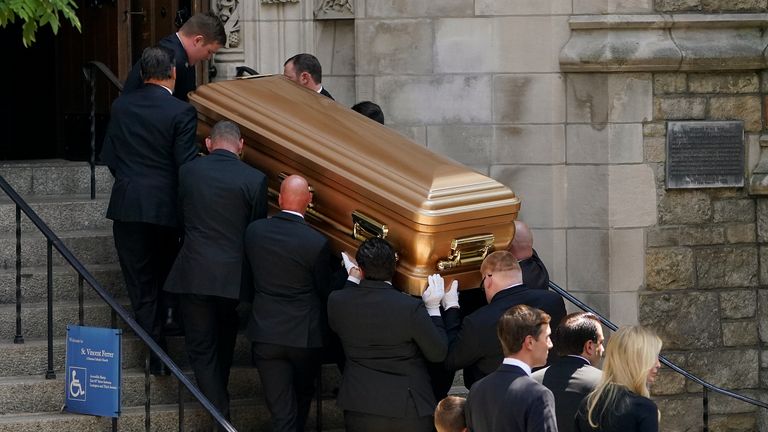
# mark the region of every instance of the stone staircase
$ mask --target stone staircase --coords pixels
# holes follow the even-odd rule
[[[0,191],[0,432],[13,431],[75,430],[84,432],[110,430],[111,419],[60,412],[64,402],[64,362],[66,325],[78,322],[77,276],[54,249],[53,256],[54,338],[54,367],[57,379],[46,380],[47,358],[47,298],[46,241],[22,213],[22,320],[23,344],[14,344],[15,326],[15,205]],[[90,173],[87,163],[56,160],[26,162],[0,162],[0,173],[32,207],[103,286],[126,307],[128,302],[112,239],[111,222],[104,218],[112,180],[106,167],[97,167],[97,199],[90,200]],[[269,431],[269,415],[263,401],[258,373],[250,364],[250,343],[239,334],[230,384],[233,422],[238,431]],[[120,431],[145,431],[145,378],[143,365],[146,349],[135,335],[127,331],[123,337],[122,413],[118,423]],[[172,377],[150,377],[151,431],[178,431],[178,381]],[[332,390],[338,386],[339,374],[335,365],[325,365],[323,369],[323,430],[342,430],[343,418],[332,397]],[[85,324],[91,326],[110,326],[110,309],[86,284],[84,291],[84,308]],[[210,418],[185,390],[184,424],[187,431],[210,430]],[[191,376],[182,337],[169,338],[169,355]],[[307,430],[315,430],[313,405]]]

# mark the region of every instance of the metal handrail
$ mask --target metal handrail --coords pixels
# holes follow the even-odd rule
[[[213,418],[216,423],[229,432],[238,432],[235,428],[186,376],[176,364],[138,323],[131,317],[130,313],[111,296],[64,244],[61,240],[0,174],[0,187],[16,205],[17,219],[17,251],[19,251],[20,239],[20,224],[19,211],[23,212],[44,236],[47,240],[48,314],[48,368],[46,372],[46,379],[55,379],[53,363],[52,274],[52,249],[55,248],[73,269],[78,273],[79,277],[90,285],[96,292],[110,307],[112,311],[114,325],[116,316],[120,317],[128,326],[168,368],[172,373]],[[20,333],[21,324],[17,315],[17,332]],[[18,333],[16,338],[23,344],[23,337]],[[17,264],[17,282],[19,279],[20,265]],[[20,304],[17,296],[17,309],[20,317]],[[81,301],[83,296],[78,291],[78,296]],[[21,289],[17,285],[17,293]]]
[[[88,80],[90,88],[90,143],[91,151],[89,160],[90,170],[90,188],[91,200],[95,199],[96,190],[95,171],[96,134],[95,130],[96,126],[96,108],[95,97],[96,91],[95,87],[96,75],[95,71],[99,71],[118,91],[122,92],[123,85],[111,70],[104,63],[97,61],[89,61],[83,66],[82,70],[86,80]]]
[[[698,384],[703,386],[703,409],[704,431],[708,431],[708,391],[712,391],[719,394],[736,399],[754,406],[768,409],[768,403],[716,386],[696,376],[671,361],[664,356],[659,355],[659,361],[663,364],[684,377]],[[600,320],[602,324],[615,332],[619,327],[588,305],[577,298],[550,280],[549,283],[549,288],[582,310],[593,314]]]

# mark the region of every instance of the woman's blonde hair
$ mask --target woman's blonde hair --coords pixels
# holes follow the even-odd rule
[[[620,329],[610,338],[606,348],[602,379],[599,385],[587,396],[587,415],[590,426],[597,428],[598,424],[597,419],[601,418],[603,413],[613,406],[618,390],[622,387],[641,396],[649,397],[647,382],[649,373],[656,363],[662,346],[662,341],[653,331],[641,326],[628,326]],[[602,409],[598,414],[596,407],[602,400]]]

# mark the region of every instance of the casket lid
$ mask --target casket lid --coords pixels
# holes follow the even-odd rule
[[[246,141],[246,145],[275,145],[272,149],[301,164],[323,173],[328,178],[389,207],[391,211],[418,224],[437,225],[478,218],[516,213],[520,201],[509,188],[492,179],[448,158],[433,152],[398,133],[322,95],[297,85],[278,74],[248,79],[230,80],[203,85],[190,95],[190,101],[201,115],[215,120],[228,119],[261,138],[259,144]]]

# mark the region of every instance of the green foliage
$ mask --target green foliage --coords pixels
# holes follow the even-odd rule
[[[54,33],[57,33],[61,25],[59,16],[63,15],[77,30],[81,32],[81,24],[75,13],[77,6],[75,0],[0,0],[0,28],[12,23],[18,18],[24,21],[22,29],[22,39],[26,48],[35,41],[35,34],[39,27],[50,25]]]

